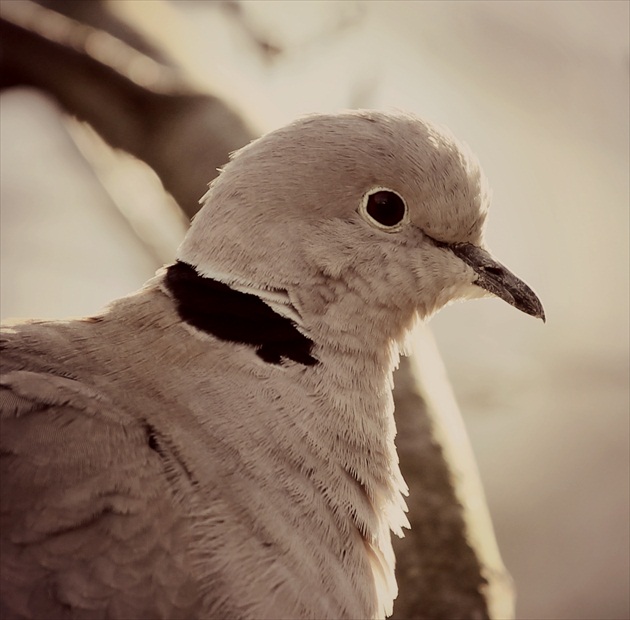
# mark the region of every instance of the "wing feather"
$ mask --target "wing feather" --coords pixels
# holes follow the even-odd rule
[[[167,618],[190,617],[197,600],[184,553],[185,520],[175,504],[162,458],[144,424],[128,416],[93,388],[73,378],[18,368],[4,373],[0,381],[0,487],[1,593],[3,618]]]

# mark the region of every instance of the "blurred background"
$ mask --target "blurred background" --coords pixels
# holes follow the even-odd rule
[[[626,619],[630,617],[629,292],[629,3],[624,1],[276,2],[135,1],[110,2],[114,10],[136,20],[145,35],[191,71],[196,81],[225,98],[261,133],[305,113],[361,107],[405,109],[447,126],[477,152],[495,193],[486,238],[497,257],[535,289],[546,307],[547,325],[530,319],[496,299],[445,308],[431,324],[460,404],[475,451],[503,558],[517,585],[517,617],[527,619]],[[1,161],[1,317],[64,317],[94,312],[111,299],[137,289],[162,262],[171,261],[187,222],[164,198],[156,178],[129,158],[124,166],[63,116],[56,104],[37,91],[12,88],[0,97]]]

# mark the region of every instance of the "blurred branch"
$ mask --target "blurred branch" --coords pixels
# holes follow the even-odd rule
[[[436,344],[428,327],[421,323],[414,332],[412,357],[403,359],[396,374],[394,395],[396,411],[397,435],[396,442],[402,470],[409,487],[408,507],[411,529],[403,539],[394,539],[400,592],[394,606],[394,619],[429,619],[512,618],[514,613],[514,591],[511,578],[502,564],[474,457],[462,418]]]
[[[2,44],[0,71],[2,88],[20,85],[36,87],[51,95],[70,113],[90,123],[111,146],[127,151],[150,165],[187,215],[191,217],[199,209],[198,201],[218,168],[226,162],[227,154],[249,142],[255,135],[243,120],[223,102],[210,94],[196,92],[176,68],[162,64],[110,34],[28,1],[0,3],[0,37]],[[80,7],[90,4],[102,14],[107,12],[104,3],[66,3]],[[137,35],[135,41],[143,40]]]
[[[408,508],[411,527],[403,539],[393,538],[397,562],[396,571],[401,590],[394,606],[394,619],[424,618],[435,619],[470,618],[488,618],[487,603],[482,590],[487,584],[479,559],[467,538],[464,508],[456,496],[454,485],[441,445],[435,441],[432,422],[411,365],[407,359],[397,372],[395,379],[395,399],[397,430],[397,448],[406,482],[409,486]]]
[[[169,61],[167,55],[143,38],[134,24],[122,22],[111,14],[105,1],[78,2],[43,0],[38,4],[27,0],[0,2],[0,87],[5,88],[21,85],[35,87],[53,96],[66,111],[88,122],[111,145],[131,153],[151,166],[190,219],[199,208],[198,200],[230,152],[249,142],[255,135],[246,122],[217,97],[193,88],[183,72]],[[395,541],[398,567],[399,596],[395,604],[395,618],[456,619],[511,618],[513,604],[510,586],[495,546],[473,458],[463,449],[461,439],[452,428],[439,435],[440,420],[448,410],[458,419],[457,406],[438,392],[438,384],[422,383],[424,371],[404,357],[395,378],[396,421],[399,431],[397,442],[402,471],[410,487],[410,520],[413,528],[406,538]],[[427,333],[418,335],[417,345],[432,367],[441,367],[441,360]],[[473,493],[480,489],[474,498],[464,492],[473,480]],[[44,4],[61,10],[64,14],[45,8]],[[439,385],[449,387],[445,376]]]

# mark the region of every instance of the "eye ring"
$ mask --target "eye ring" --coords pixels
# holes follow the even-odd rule
[[[359,210],[362,217],[371,225],[381,230],[388,232],[399,232],[409,220],[409,211],[405,202],[401,195],[389,188],[385,187],[373,187],[364,194]]]

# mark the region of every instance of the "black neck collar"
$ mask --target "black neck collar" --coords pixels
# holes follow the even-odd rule
[[[167,267],[165,282],[167,288],[175,300],[178,312],[182,320],[202,331],[209,333],[222,340],[249,345],[255,348],[258,356],[269,363],[280,364],[283,357],[305,365],[315,365],[318,361],[310,355],[313,342],[297,330],[295,323],[273,311],[268,305],[255,295],[237,291],[218,281],[200,276],[191,265],[179,261]]]

